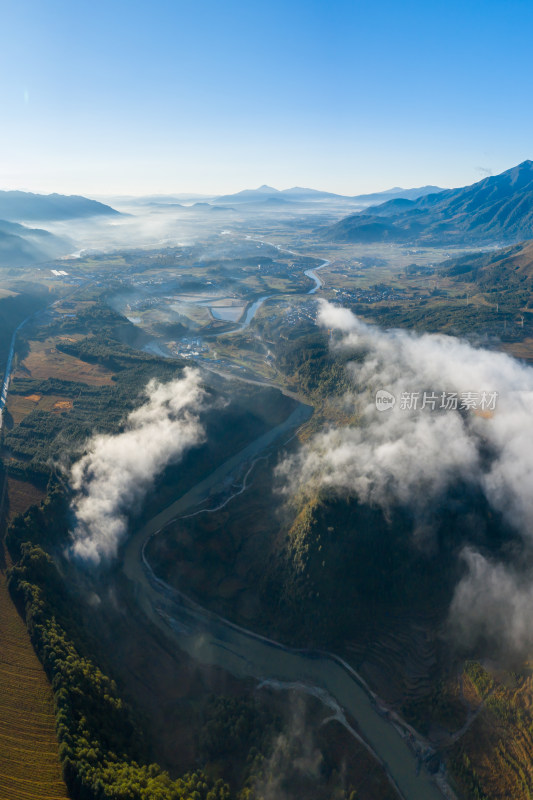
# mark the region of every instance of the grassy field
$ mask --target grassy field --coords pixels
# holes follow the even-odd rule
[[[90,364],[75,357],[58,351],[55,338],[52,337],[43,341],[32,340],[29,353],[18,367],[13,377],[30,378],[37,380],[49,378],[54,378],[84,383],[94,386],[103,386],[112,385],[111,377],[112,372],[99,364]]]
[[[52,413],[58,413],[67,412],[71,410],[73,406],[72,400],[58,395],[49,395],[31,394],[26,396],[17,395],[13,395],[10,401],[9,409],[14,424],[17,425],[29,414],[35,409]]]
[[[45,492],[26,481],[19,480],[12,477],[8,477],[8,492],[9,506],[8,511],[10,519],[27,510],[31,505],[38,505],[44,497]]]

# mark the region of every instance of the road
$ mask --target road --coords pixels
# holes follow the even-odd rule
[[[30,315],[19,324],[13,332],[4,376],[0,398],[0,430],[2,429],[4,412],[11,376],[12,365],[17,334],[19,331],[28,321],[33,315]]]
[[[9,354],[7,359],[5,372],[0,395],[0,430],[2,429],[3,423],[3,415],[7,399],[7,396],[11,377],[12,365],[17,334],[29,320],[37,316],[58,303],[59,299],[55,299],[43,309],[39,309],[24,319],[15,329],[12,335]],[[92,283],[92,280],[89,280],[76,287],[73,291],[61,298],[63,300],[69,299],[75,295],[80,288],[84,288]]]

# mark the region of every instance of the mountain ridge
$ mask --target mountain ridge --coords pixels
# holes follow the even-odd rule
[[[391,199],[399,197],[414,199],[431,192],[438,192],[445,191],[440,188],[432,185],[408,189],[397,187],[380,192],[350,196],[303,187],[293,187],[281,190],[266,185],[262,185],[256,189],[246,189],[236,193],[217,196],[213,202],[245,203],[262,201],[275,198],[284,199],[288,202],[315,202],[319,200],[345,202],[357,204],[370,204],[375,201],[380,203],[385,199]]]
[[[373,208],[371,213],[365,211],[348,216],[326,229],[325,238],[335,241],[358,242],[369,242],[389,241],[393,242],[414,241],[430,244],[448,244],[487,241],[518,241],[533,237],[533,161],[528,160],[498,175],[485,178],[471,185],[428,194],[415,200],[396,198]]]
[[[57,221],[95,216],[110,216],[119,215],[118,211],[103,203],[78,195],[64,195],[56,193],[46,194],[41,194],[16,190],[0,190],[0,219],[10,221]]]
[[[71,243],[45,230],[28,227],[12,221],[0,219],[0,267],[16,267],[39,263],[65,255],[73,248]]]

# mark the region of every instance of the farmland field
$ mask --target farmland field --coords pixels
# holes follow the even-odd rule
[[[0,640],[2,644],[0,651],[0,797],[6,800],[54,800],[68,797],[61,773],[55,729],[52,694],[51,688],[31,645],[26,627],[16,610],[7,591],[5,575],[3,571],[0,575]]]
[[[8,484],[8,489],[9,507],[8,511],[10,520],[19,514],[23,513],[32,505],[39,505],[45,494],[43,490],[39,489],[32,484],[26,481],[19,480],[10,476],[7,478]]]
[[[533,361],[533,338],[527,337],[521,341],[509,343],[505,343],[502,347],[503,350],[516,358],[523,359],[527,361]]]
[[[3,559],[0,574],[0,796],[3,800],[56,800],[69,797],[61,773],[56,735],[52,691],[48,680],[31,644],[26,626],[16,609],[7,590],[5,565]],[[9,515],[11,519],[42,499],[43,493],[30,483],[8,478]]]
[[[56,350],[55,340],[50,338],[43,341],[32,341],[30,351],[16,371],[15,377],[23,377],[37,379],[55,378],[85,383],[95,386],[111,385],[111,371],[97,364],[89,364],[75,357]]]
[[[56,395],[49,395],[31,394],[26,396],[15,395],[11,398],[9,406],[10,413],[14,424],[17,425],[30,413],[37,408],[41,411],[46,411],[52,413],[58,413],[67,412],[71,410],[73,406],[72,400]]]

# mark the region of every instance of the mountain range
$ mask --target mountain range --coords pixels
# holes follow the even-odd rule
[[[531,308],[533,301],[533,240],[523,242],[503,248],[489,251],[468,253],[441,266],[441,271],[458,283],[467,283],[475,285],[478,291],[493,299],[494,303],[499,302],[502,307],[513,308],[517,311]]]
[[[441,191],[439,187],[433,186],[426,186],[418,188],[404,189],[398,187],[378,193],[351,196],[347,196],[308,188],[296,187],[280,190],[267,185],[263,185],[256,189],[247,189],[236,193],[217,197],[215,203],[241,204],[273,202],[280,205],[302,203],[312,203],[321,201],[332,202],[341,202],[358,205],[368,205],[398,198],[415,199],[430,193]]]
[[[20,191],[0,191],[0,219],[11,221],[57,221],[106,215],[116,215],[120,213],[109,206],[82,196],[73,195],[69,196],[58,194],[43,195]]]
[[[0,267],[16,267],[34,264],[65,255],[72,250],[72,243],[45,230],[32,228],[11,221],[0,220]]]
[[[417,199],[397,198],[372,208],[371,213],[366,210],[346,217],[327,229],[325,235],[327,239],[340,242],[416,242],[431,245],[441,244],[496,243],[518,241],[533,237],[533,161],[528,160],[498,175],[486,178],[470,186],[431,193]]]
[[[39,263],[68,254],[73,248],[73,244],[66,239],[39,228],[34,228],[20,223],[35,222],[57,222],[95,217],[115,216],[120,213],[109,206],[82,196],[67,196],[59,194],[44,195],[20,191],[0,191],[0,267],[17,267]]]

